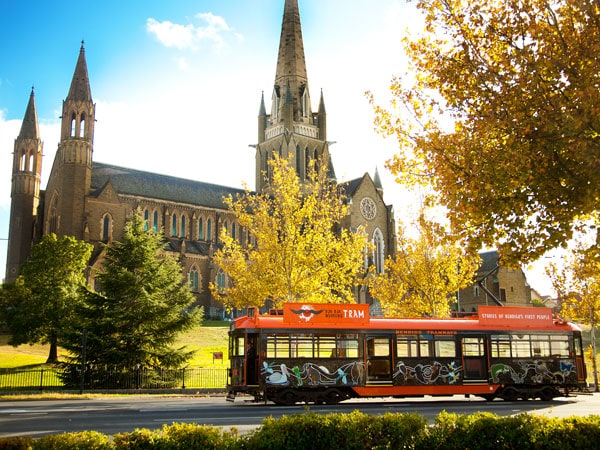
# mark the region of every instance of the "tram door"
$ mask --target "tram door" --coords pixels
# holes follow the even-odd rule
[[[374,384],[392,384],[392,352],[393,338],[389,336],[374,335],[370,336],[366,335],[366,349],[367,383]]]
[[[461,336],[461,342],[463,366],[464,381],[488,381],[488,363],[486,339],[484,335],[474,335],[472,336]]]

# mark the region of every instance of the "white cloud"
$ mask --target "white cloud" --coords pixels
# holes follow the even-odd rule
[[[209,13],[199,13],[193,16],[201,22],[199,25],[190,24],[184,25],[166,21],[160,22],[153,18],[148,18],[146,24],[147,31],[155,36],[157,40],[165,46],[170,48],[172,47],[181,50],[197,50],[203,42],[212,44],[213,49],[218,51],[228,46],[227,42],[231,35],[237,40],[244,39],[241,35],[235,32],[227,23],[224,18]]]

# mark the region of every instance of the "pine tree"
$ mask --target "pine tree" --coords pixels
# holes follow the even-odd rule
[[[87,334],[85,357],[87,364],[101,367],[116,366],[128,368],[143,367],[178,367],[191,357],[192,353],[185,348],[171,348],[178,334],[198,324],[202,317],[202,311],[190,309],[194,299],[182,274],[182,269],[176,257],[164,251],[164,245],[160,234],[152,231],[144,231],[144,221],[140,211],[136,211],[126,224],[122,241],[112,243],[105,248],[103,267],[96,277],[97,292],[87,292],[85,305],[79,310],[80,328],[74,337],[86,330]],[[70,351],[75,355],[71,363],[81,364],[83,357],[81,338],[71,340]]]

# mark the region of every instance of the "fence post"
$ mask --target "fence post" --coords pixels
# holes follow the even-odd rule
[[[83,328],[82,343],[82,360],[81,367],[80,390],[79,394],[83,394],[85,378],[85,372],[86,356],[87,334],[87,329]]]
[[[43,381],[44,365],[41,365],[40,380],[40,393],[44,392],[43,391]]]
[[[182,389],[185,389],[185,368],[186,367],[182,368]]]

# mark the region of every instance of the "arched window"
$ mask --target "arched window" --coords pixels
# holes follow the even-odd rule
[[[56,195],[52,200],[49,212],[48,231],[50,233],[57,233],[59,227],[58,204],[58,198]]]
[[[181,237],[185,237],[186,235],[186,218],[183,214],[181,217],[181,222],[180,235]]]
[[[80,117],[79,130],[79,137],[84,137],[85,135],[85,125],[86,117],[85,113],[82,113]]]
[[[76,129],[76,114],[73,112],[71,116],[71,126],[70,135],[71,137],[75,137]]]
[[[144,210],[144,231],[148,231],[149,229],[149,212],[146,208],[146,210]]]
[[[159,221],[158,217],[158,213],[156,210],[153,215],[153,230],[154,232],[158,232]]]
[[[209,219],[207,220],[206,231],[206,240],[208,241],[212,240],[212,223],[211,219]]]
[[[217,274],[216,281],[217,288],[220,292],[224,291],[224,290],[226,286],[226,276],[224,272],[220,269]]]
[[[233,222],[232,221],[231,228],[231,237],[234,239],[236,239],[236,224]]]
[[[101,240],[104,242],[109,242],[111,237],[112,221],[112,220],[109,214],[108,213],[103,216],[102,223],[102,233]]]
[[[177,236],[177,218],[176,214],[173,214],[172,217],[172,223],[171,236]]]
[[[201,240],[204,238],[203,222],[203,218],[199,218],[198,221],[198,239]]]
[[[199,282],[199,276],[197,268],[194,265],[191,270],[189,274],[190,285],[190,289],[194,292],[198,292]]]
[[[228,223],[229,222],[225,221],[223,223],[223,229],[227,235],[228,232]]]
[[[380,229],[376,228],[373,234],[373,261],[376,268],[377,273],[383,273],[384,269],[385,254],[384,241],[383,235]]]

